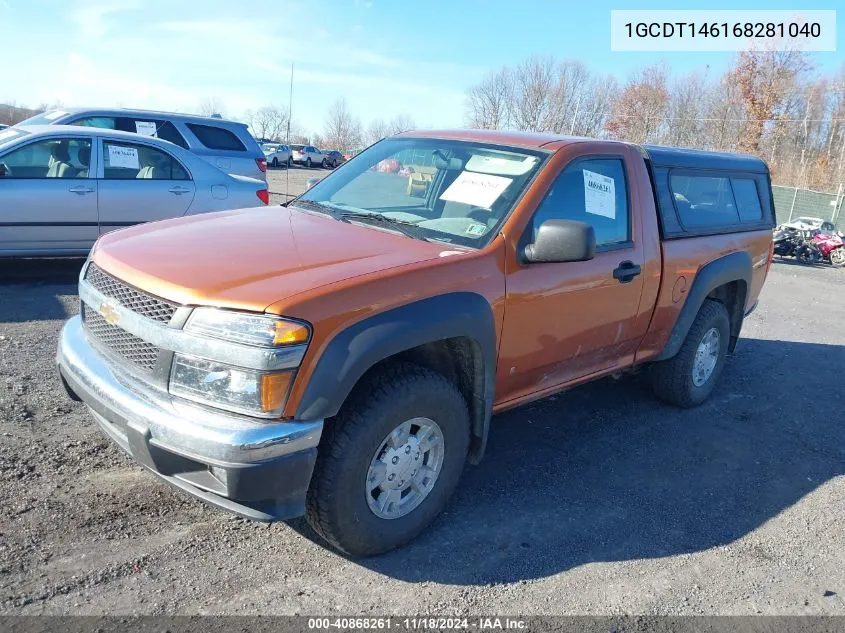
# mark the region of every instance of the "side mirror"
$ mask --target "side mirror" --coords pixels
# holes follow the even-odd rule
[[[540,225],[535,241],[524,248],[523,255],[524,262],[532,263],[570,262],[590,260],[594,258],[596,249],[595,231],[591,225],[583,222],[572,220],[547,220]]]

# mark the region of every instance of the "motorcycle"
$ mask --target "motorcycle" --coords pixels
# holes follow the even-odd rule
[[[795,256],[795,252],[801,242],[801,234],[796,228],[780,226],[773,232],[774,254],[783,257],[790,257]]]
[[[810,241],[818,251],[819,258],[827,262],[836,267],[840,267],[845,266],[845,243],[842,238],[842,235],[836,232],[830,233],[817,232],[812,237]]]

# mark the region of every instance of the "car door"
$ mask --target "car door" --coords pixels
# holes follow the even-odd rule
[[[145,222],[183,216],[190,206],[196,191],[195,184],[185,166],[167,151],[154,145],[115,138],[101,137],[99,144],[100,165],[98,206],[101,234],[119,228]]]
[[[0,157],[5,174],[0,179],[0,251],[27,253],[79,254],[89,250],[98,236],[97,181],[93,177],[97,166],[91,162],[92,138],[72,135],[52,135],[6,149]]]
[[[546,391],[551,392],[561,385],[632,362],[636,349],[648,326],[648,318],[641,318],[640,302],[643,289],[644,252],[640,216],[632,213],[629,183],[633,181],[629,155],[598,152],[593,155],[571,159],[560,171],[527,225],[523,243],[529,243],[543,221],[559,219],[579,220],[591,224],[596,232],[597,251],[593,260],[578,262],[521,264],[516,253],[511,253],[513,269],[508,272],[505,316],[497,374],[497,401],[515,400]]]

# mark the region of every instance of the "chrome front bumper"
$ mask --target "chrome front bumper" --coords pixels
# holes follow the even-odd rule
[[[313,468],[324,421],[267,422],[194,405],[171,398],[167,392],[145,383],[108,362],[89,344],[80,316],[75,316],[66,323],[61,333],[57,356],[59,370],[68,392],[86,404],[103,431],[136,461],[173,485],[209,503],[250,519],[266,521],[290,518],[304,513],[305,496]]]

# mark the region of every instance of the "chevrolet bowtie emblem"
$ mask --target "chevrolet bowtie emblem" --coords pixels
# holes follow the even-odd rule
[[[106,322],[112,325],[117,325],[120,320],[120,315],[115,307],[107,302],[103,302],[100,306],[99,312],[102,316]]]

